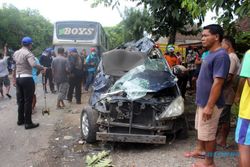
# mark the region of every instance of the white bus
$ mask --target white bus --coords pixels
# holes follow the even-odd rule
[[[104,30],[100,23],[96,22],[88,21],[60,21],[55,23],[54,27],[53,40],[53,45],[56,52],[58,47],[62,47],[66,50],[71,47],[76,47],[79,53],[83,50],[81,49],[86,49],[88,55],[90,52],[90,48],[96,48],[97,52],[97,55],[99,55],[103,52],[107,51],[109,48],[109,42]]]

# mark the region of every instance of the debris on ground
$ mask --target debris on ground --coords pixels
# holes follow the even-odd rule
[[[64,136],[64,140],[70,140],[74,138],[71,136]]]
[[[81,145],[85,143],[83,140],[79,140],[78,143]]]
[[[99,152],[98,154],[91,155],[93,156],[88,155],[86,158],[86,161],[87,167],[112,167],[112,161],[109,157],[109,152],[105,151],[101,151],[103,152]]]

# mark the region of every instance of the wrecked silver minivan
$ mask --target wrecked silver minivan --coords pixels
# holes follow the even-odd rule
[[[87,142],[91,143],[97,140],[121,142],[147,143],[166,144],[166,134],[170,133],[179,136],[183,138],[187,137],[188,128],[186,119],[184,115],[184,102],[177,85],[177,78],[174,76],[159,49],[154,47],[155,43],[150,38],[144,38],[136,42],[129,43],[121,47],[102,54],[100,62],[93,86],[88,106],[84,108],[81,114],[81,132],[82,136]]]

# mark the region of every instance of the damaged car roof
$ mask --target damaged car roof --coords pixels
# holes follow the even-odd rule
[[[104,73],[109,75],[116,76],[122,76],[130,70],[137,66],[142,65],[150,52],[154,47],[154,42],[150,39],[145,37],[138,41],[129,42],[121,46],[116,49],[106,52],[102,55],[102,61]]]
[[[135,67],[144,63],[146,56],[146,54],[138,51],[130,51],[122,49],[117,49],[106,52],[102,55],[102,61],[104,73],[108,75],[117,76],[122,76],[130,70]]]
[[[112,50],[103,54],[101,63],[102,65],[102,75],[97,75],[96,80],[94,84],[94,90],[100,89],[100,84],[102,88],[103,87],[109,87],[106,92],[102,92],[102,99],[106,96],[113,95],[114,92],[125,92],[129,100],[134,100],[140,98],[144,96],[149,92],[156,92],[166,88],[171,87],[175,85],[177,81],[176,77],[173,75],[161,53],[158,49],[154,49],[154,42],[150,39],[144,38],[136,42],[131,42],[126,44],[121,48]],[[114,76],[119,79],[111,85],[107,76]]]

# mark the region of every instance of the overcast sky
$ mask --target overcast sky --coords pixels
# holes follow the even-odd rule
[[[105,7],[101,6],[96,8],[91,8],[90,5],[90,1],[84,0],[1,0],[0,5],[1,7],[3,3],[11,4],[18,8],[19,9],[27,9],[27,8],[39,10],[40,14],[53,23],[57,21],[68,20],[80,20],[95,21],[99,22],[104,26],[113,26],[119,23],[122,19],[119,14],[118,10]]]
[[[3,3],[11,4],[13,5],[19,9],[26,9],[28,8],[33,9],[37,9],[40,13],[40,14],[53,23],[57,21],[68,20],[78,20],[95,21],[99,22],[104,26],[113,26],[119,23],[122,19],[117,9],[111,10],[113,9],[101,6],[100,6],[96,8],[91,8],[90,5],[90,0],[0,0],[0,5],[1,7]],[[211,24],[212,23],[216,23],[210,19],[211,17],[211,12],[206,18],[204,23],[203,25]],[[135,3],[130,2],[123,0],[120,2],[126,2],[126,6],[130,7],[135,6]],[[120,8],[122,12],[124,9],[124,3]]]

